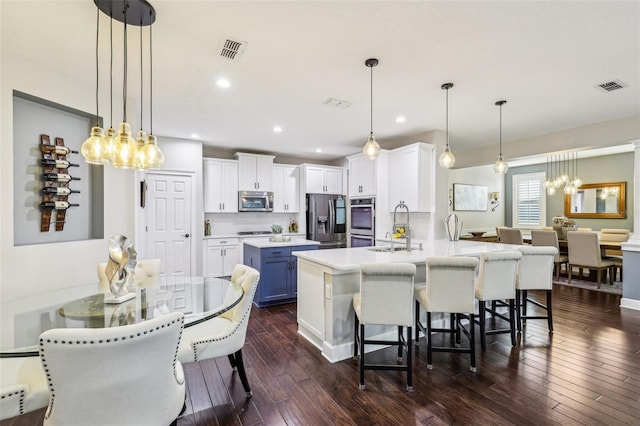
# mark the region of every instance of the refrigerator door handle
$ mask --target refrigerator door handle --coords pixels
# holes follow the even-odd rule
[[[334,201],[333,199],[329,199],[328,201],[329,205],[329,231],[330,235],[334,236],[335,226],[335,221],[336,221],[334,205]]]
[[[309,216],[308,225],[309,227],[308,232],[310,232],[310,239],[315,240],[317,236],[317,217],[316,204],[314,199],[315,198],[311,197],[308,199],[309,203]]]

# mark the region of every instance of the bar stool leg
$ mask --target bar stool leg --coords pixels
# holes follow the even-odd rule
[[[553,333],[553,326],[552,305],[552,290],[547,290],[546,293],[547,316],[549,331],[551,333]]]
[[[521,290],[516,289],[516,322],[518,332],[520,332],[522,327],[521,326],[521,306],[522,308],[521,299]],[[526,304],[526,298],[524,303]]]
[[[515,314],[514,299],[509,299],[509,321],[510,325],[511,337],[512,346],[517,346],[516,339]]]
[[[416,299],[415,303],[415,307],[414,311],[415,315],[415,346],[418,347],[419,343],[419,333],[420,329],[419,324],[420,308],[420,304]]]
[[[398,361],[402,361],[403,359],[403,347],[402,340],[403,326],[398,326],[398,341],[397,339],[398,345],[398,350],[397,357]]]
[[[479,301],[479,320],[481,343],[482,350],[486,350],[486,342],[485,323],[486,317],[485,306],[485,301]]]
[[[408,366],[407,375],[407,391],[413,391],[414,389],[412,382],[412,343],[411,339],[412,339],[412,327],[407,327],[407,343],[406,347],[407,355],[407,368]]]
[[[431,323],[431,312],[426,311],[426,316],[427,328],[426,326],[427,331],[427,335],[425,336],[427,340],[427,366],[428,370],[433,368],[432,363],[433,365],[432,358],[432,346]]]
[[[475,325],[473,317],[473,313],[469,313],[469,326],[470,348],[470,372],[476,372],[476,368],[475,345]]]
[[[359,389],[365,389],[364,378],[365,350],[364,352],[365,329],[364,324],[360,324],[360,334],[359,338],[360,350],[360,378]]]
[[[359,321],[358,317],[354,312],[354,347],[353,358],[356,359],[358,358],[359,332]]]

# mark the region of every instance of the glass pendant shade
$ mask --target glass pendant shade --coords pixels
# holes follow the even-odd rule
[[[114,144],[114,140],[117,135],[117,133],[111,126],[110,128],[106,130],[105,135],[106,150],[105,161],[107,162],[111,160],[113,154]]]
[[[496,162],[493,167],[495,173],[503,174],[506,173],[509,167],[507,162],[504,160],[502,156],[500,156]]]
[[[157,145],[157,140],[155,136],[150,134],[147,138],[147,140],[143,149],[145,155],[146,167],[150,169],[157,169],[161,167],[164,163],[164,155]]]
[[[103,165],[108,162],[106,154],[107,150],[107,144],[104,136],[104,132],[102,128],[98,126],[96,126],[91,129],[90,137],[81,145],[81,153],[86,162],[90,164]]]
[[[439,159],[439,163],[441,167],[446,168],[450,168],[454,165],[455,161],[455,156],[450,150],[448,146],[447,146],[440,156]]]
[[[118,134],[114,140],[114,150],[112,156],[112,163],[114,167],[126,169],[133,168],[136,154],[136,142],[131,135],[130,125],[126,122],[123,122],[119,124]]]
[[[372,132],[371,132],[368,139],[367,143],[363,146],[363,152],[367,159],[374,160],[378,157],[380,151],[380,147],[375,138]]]
[[[144,130],[140,129],[137,133],[136,142],[136,153],[134,163],[134,167],[138,170],[143,170],[147,168],[147,164],[144,150],[145,143],[147,138],[147,134]]]
[[[548,189],[547,187],[547,195],[554,195],[556,192],[556,188],[552,186],[551,185]]]
[[[576,188],[580,188],[578,187],[582,186],[582,182],[580,178],[576,177],[575,178],[573,181],[573,184]]]

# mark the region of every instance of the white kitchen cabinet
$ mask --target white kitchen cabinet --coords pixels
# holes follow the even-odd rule
[[[238,191],[272,191],[272,169],[274,156],[254,154],[236,153],[235,156],[237,158],[239,167],[238,172]]]
[[[340,167],[305,164],[301,165],[304,175],[305,189],[305,193],[321,193],[342,195],[343,193],[342,175],[343,169]]]
[[[204,240],[204,275],[207,277],[215,277],[230,276],[235,265],[239,263],[239,242],[238,238],[210,238]]]
[[[228,160],[207,158],[203,160],[204,198],[204,211],[208,213],[233,213],[238,212],[238,162],[234,160]]]
[[[274,164],[272,170],[272,183],[274,198],[273,213],[295,213],[299,212],[299,168],[296,166],[288,165]]]
[[[376,169],[378,160],[372,160],[368,159],[362,154],[358,154],[353,156],[347,157],[349,164],[348,191],[349,197],[376,196],[377,189],[376,180]]]
[[[430,144],[420,142],[391,150],[389,156],[389,208],[392,213],[399,202],[405,202],[410,212],[435,212],[435,179],[434,146]]]

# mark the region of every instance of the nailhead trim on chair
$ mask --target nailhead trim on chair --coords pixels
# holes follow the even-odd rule
[[[44,339],[40,338],[40,356],[47,378],[48,385],[50,392],[50,404],[44,418],[48,419],[49,418],[53,410],[55,398],[55,391],[51,382],[51,376],[48,369],[44,352]],[[61,344],[78,345],[110,343],[112,339],[100,339],[96,341],[92,340],[74,341],[76,342],[62,340],[60,341],[47,339],[47,343]],[[135,335],[131,334],[129,336],[117,337],[112,340],[115,342],[119,340],[133,339],[160,329],[175,323],[179,320],[175,320],[168,323],[160,325],[152,329],[136,333]],[[173,364],[173,373],[177,383],[182,385],[184,381],[178,380],[176,373],[177,350],[181,338],[182,330],[184,326],[184,316],[180,318],[181,330],[176,347],[176,351],[174,355]]]
[[[25,390],[23,388],[22,390],[14,392],[9,393],[0,397],[0,399],[4,399],[18,394],[20,395],[19,404],[19,415],[25,414],[24,413],[24,401],[26,394]]]
[[[250,310],[246,310],[242,318],[232,332],[221,338],[203,340],[199,340],[199,341],[193,344],[194,360],[198,362],[197,353],[197,345],[209,343],[218,341],[222,341],[231,337],[236,331],[246,320],[248,321],[249,316],[251,308]],[[252,303],[257,287],[254,282],[252,285],[253,289],[250,295],[245,295],[245,297],[249,297],[251,302]],[[259,279],[259,275],[256,279]]]

